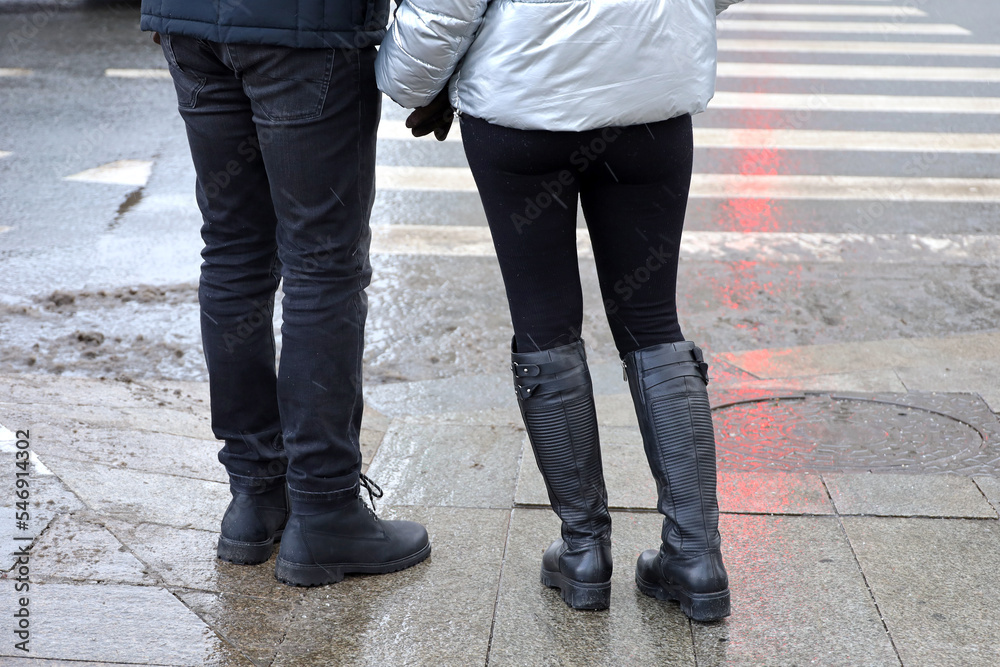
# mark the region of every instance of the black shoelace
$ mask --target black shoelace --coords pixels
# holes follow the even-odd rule
[[[382,498],[384,494],[383,490],[372,480],[363,474],[360,474],[359,481],[361,486],[368,492],[372,512],[374,515],[375,507],[375,498]]]

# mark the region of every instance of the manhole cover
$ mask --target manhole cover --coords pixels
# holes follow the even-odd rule
[[[962,472],[967,474],[995,471],[996,453],[986,447],[987,435],[973,424],[941,411],[883,400],[825,395],[806,395],[801,397],[763,399],[722,406],[714,411],[720,470],[810,470],[823,471],[853,469],[922,472]]]

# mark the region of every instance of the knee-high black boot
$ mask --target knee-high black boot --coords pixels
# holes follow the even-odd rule
[[[636,582],[641,592],[662,600],[678,600],[686,616],[699,621],[717,620],[730,614],[730,597],[727,573],[721,556],[716,487],[716,462],[714,431],[706,386],[709,379],[701,350],[688,341],[644,348],[626,355],[624,364],[639,422],[647,458],[658,488],[658,509],[664,516],[661,548],[644,551],[637,563]]]
[[[563,600],[571,607],[579,609],[607,609],[610,604],[612,566],[611,553],[611,520],[607,505],[592,384],[582,340],[571,344],[539,352],[517,353],[512,343],[512,368],[518,401],[537,464],[545,482],[552,508],[562,521],[562,538],[554,542],[543,555],[541,581],[544,585],[560,589]]]

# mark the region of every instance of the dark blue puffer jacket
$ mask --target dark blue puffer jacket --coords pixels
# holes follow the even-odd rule
[[[359,48],[380,43],[384,36],[389,12],[389,0],[141,0],[141,29],[169,34],[183,35],[224,43],[262,44],[305,48]]]

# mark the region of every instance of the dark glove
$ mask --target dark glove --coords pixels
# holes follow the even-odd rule
[[[428,105],[414,110],[405,121],[406,128],[411,128],[413,136],[420,137],[433,132],[438,141],[442,141],[446,139],[454,118],[454,112],[451,107],[446,86]]]

